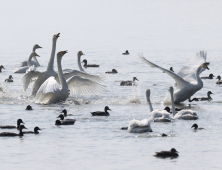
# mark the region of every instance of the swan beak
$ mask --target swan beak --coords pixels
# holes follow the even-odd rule
[[[208,65],[206,62],[204,65],[204,69],[205,68],[209,70]]]
[[[59,32],[56,36],[57,37],[61,37],[59,36],[60,34]]]
[[[40,46],[38,46],[38,48],[43,48]]]

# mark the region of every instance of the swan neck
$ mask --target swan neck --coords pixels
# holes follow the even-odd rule
[[[68,86],[66,81],[63,75],[62,69],[61,62],[62,57],[58,57],[57,55],[57,60],[58,74],[59,80],[63,90],[64,88],[68,89]]]
[[[150,111],[151,113],[153,110],[152,104],[150,100],[150,97],[147,93],[146,95],[147,101],[149,105]]]
[[[78,66],[80,70],[81,71],[85,72],[85,71],[82,67],[80,59],[81,59],[81,55],[78,55],[77,59],[78,65]]]
[[[33,58],[33,59],[38,65],[39,63],[37,59],[35,55]]]
[[[47,71],[54,70],[54,60],[56,48],[56,45],[57,39],[53,39],[52,48],[51,55],[50,59],[48,63]]]
[[[171,99],[172,111],[173,116],[175,116],[176,113],[175,108],[174,99],[173,92],[170,92],[171,96]]]
[[[202,67],[203,66],[199,66],[196,72],[196,77],[197,83],[201,85],[201,83],[203,87],[203,83],[199,75],[201,74],[199,73]]]
[[[31,60],[33,56],[33,54],[32,52],[28,59],[27,64],[30,68],[31,65]]]

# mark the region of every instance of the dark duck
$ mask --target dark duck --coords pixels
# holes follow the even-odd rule
[[[127,49],[125,53],[122,53],[122,55],[129,55],[129,53]]]
[[[1,65],[0,68],[0,74],[2,71],[2,69],[5,69],[3,65]]]
[[[208,74],[210,75],[207,77],[201,77],[201,79],[213,79],[213,77],[216,77],[212,74]]]
[[[91,112],[92,116],[109,116],[110,115],[108,111],[109,109],[111,112],[111,108],[110,110],[108,106],[105,106],[104,111],[99,111]]]
[[[194,128],[194,130],[205,130],[205,129],[201,127],[197,127],[199,126],[195,123],[196,124],[193,124],[191,128]]]
[[[116,69],[112,69],[111,73],[110,71],[104,72],[107,74],[114,74],[118,73]]]
[[[211,96],[209,95],[214,94],[210,91],[207,92],[207,97],[197,98],[190,99],[189,97],[189,102],[196,101],[208,101],[212,100]]]
[[[30,105],[28,105],[25,110],[33,110],[32,106]]]
[[[177,152],[175,148],[173,148],[169,151],[165,151],[157,152],[156,153],[154,156],[162,158],[166,158],[169,157],[174,158],[180,156],[178,154],[178,150]]]
[[[127,80],[129,81],[122,81],[120,84],[120,86],[132,86],[136,85],[135,80],[140,81],[135,77],[134,76],[132,81]]]
[[[4,132],[0,133],[0,136],[4,137],[15,136],[23,136],[22,128],[23,129],[27,129],[24,125],[20,125],[19,130],[20,130],[19,134],[10,132]]]
[[[21,120],[23,119],[18,119],[17,122],[17,126],[10,125],[6,125],[0,126],[1,129],[13,129],[17,128],[19,131],[19,127],[21,123],[26,124]]]
[[[10,74],[8,79],[5,79],[5,82],[13,82],[13,79],[12,74],[11,76]]]
[[[170,71],[174,72],[173,67],[170,67]]]
[[[37,126],[34,128],[34,131],[25,131],[22,133],[26,133],[29,134],[27,133],[35,134],[33,133],[38,134],[40,129],[41,130],[43,129],[41,129]]]
[[[67,110],[65,108],[64,111],[63,109],[61,113],[65,113],[62,115],[65,117],[69,116],[73,116],[73,114],[67,114]]]
[[[83,65],[85,68],[90,67],[99,67],[99,65],[95,64],[87,64],[87,60],[85,58],[82,62],[85,64]]]
[[[219,80],[215,83],[217,84],[222,84],[221,76],[217,76],[216,80],[217,79]]]
[[[57,118],[60,118],[60,120],[56,120],[55,126],[56,125],[73,125],[74,124],[76,120],[74,119],[64,119],[64,115],[60,114]]]

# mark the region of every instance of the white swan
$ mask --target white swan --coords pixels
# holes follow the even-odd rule
[[[170,113],[168,111],[164,110],[153,110],[153,109],[150,99],[150,89],[147,89],[146,92],[146,96],[148,104],[149,104],[150,112],[148,120],[150,121],[159,122],[171,122],[173,120],[170,116]]]
[[[79,77],[80,76],[73,76],[66,81],[64,77],[62,72],[62,68],[61,64],[62,56],[68,52],[66,51],[62,51],[58,53],[57,54],[57,63],[59,80],[60,84],[54,79],[56,78],[52,76],[47,79],[41,86],[37,92],[37,93],[34,99],[35,103],[45,104],[49,104],[61,102],[66,100],[68,97],[70,93],[70,92],[69,88],[72,87],[71,92],[74,88],[78,88],[77,92],[78,91],[81,91],[87,89],[95,88],[95,84],[93,81]]]
[[[40,56],[34,52],[33,51],[29,57],[28,62],[28,66],[20,67],[15,70],[14,73],[26,73],[27,70],[35,70],[35,66],[32,66],[31,63],[31,59],[35,56]]]
[[[134,119],[129,123],[128,128],[128,132],[131,133],[140,133],[149,132],[153,132],[149,121],[147,120],[149,119],[144,119],[140,121],[135,119]]]
[[[174,101],[174,97],[173,92],[174,94],[174,89],[171,85],[171,87],[168,88],[170,89],[168,89],[171,95],[171,101],[172,107],[173,119],[179,119],[190,120],[194,120],[198,119],[198,117],[195,111],[191,110],[182,110],[176,113],[175,108]]]
[[[33,85],[32,94],[34,97],[40,87],[44,82],[46,80],[50,77],[53,76],[53,77],[57,77],[57,81],[59,81],[58,75],[54,70],[54,60],[56,47],[56,43],[60,33],[59,33],[55,35],[54,34],[52,41],[53,41],[52,48],[51,56],[48,65],[47,70],[43,72],[37,71],[30,71],[25,74],[22,78],[21,80],[23,83],[23,87],[25,91],[34,78],[35,79],[36,79]],[[94,83],[95,87],[93,88],[81,90],[77,89],[79,88],[74,88],[76,89],[70,88],[71,89],[71,93],[88,94],[98,94],[103,92],[104,91],[104,87],[103,87],[99,84]],[[99,80],[99,76],[94,76],[80,71],[68,69],[70,71],[64,70],[65,73],[64,76],[66,80],[74,75],[81,76],[88,78],[90,77],[93,80]],[[79,60],[78,65],[80,62],[80,58],[83,53],[81,52],[79,52],[78,59]],[[80,63],[79,68],[81,65]]]
[[[36,57],[34,56],[32,60],[31,61],[31,65],[34,65],[36,67],[40,66],[40,65]],[[36,43],[33,47],[32,53],[33,51],[34,53],[36,49],[41,48],[43,47],[41,47],[37,44]],[[28,65],[27,61],[22,61],[20,65],[20,67],[28,66]]]
[[[57,77],[57,73],[54,70],[54,59],[56,48],[56,43],[58,38],[60,34],[60,33],[57,34],[55,34],[52,39],[52,48],[50,60],[49,59],[47,70],[42,72],[40,71],[30,71],[25,74],[22,78],[21,80],[23,83],[24,90],[26,90],[33,79],[36,79],[33,85],[32,94],[33,95],[35,95],[37,92],[39,88],[44,82],[46,80],[51,76]]]
[[[204,51],[200,51],[200,53],[197,53],[196,57],[193,58],[189,61],[188,66],[184,66],[177,74],[167,69],[165,69],[151,62],[144,58],[143,54],[138,54],[141,60],[152,67],[155,67],[160,69],[166,73],[174,79],[176,83],[175,84],[175,88],[176,86],[177,90],[174,94],[175,99],[174,102],[177,103],[182,102],[188,99],[194,94],[198,91],[203,87],[203,83],[199,76],[205,69],[210,69],[206,66],[210,63],[206,63],[206,54]]]

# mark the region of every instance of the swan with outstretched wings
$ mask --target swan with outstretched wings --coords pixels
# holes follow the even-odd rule
[[[206,63],[206,52],[202,51],[201,50],[198,54],[189,61],[187,66],[182,67],[181,69],[177,74],[167,69],[165,69],[147,60],[143,55],[142,53],[138,54],[139,58],[145,63],[152,67],[158,68],[169,75],[170,76],[175,80],[175,84],[176,90],[174,93],[174,102],[177,103],[182,102],[188,99],[203,87],[203,83],[199,76],[205,69],[209,69],[208,67],[209,63]]]

